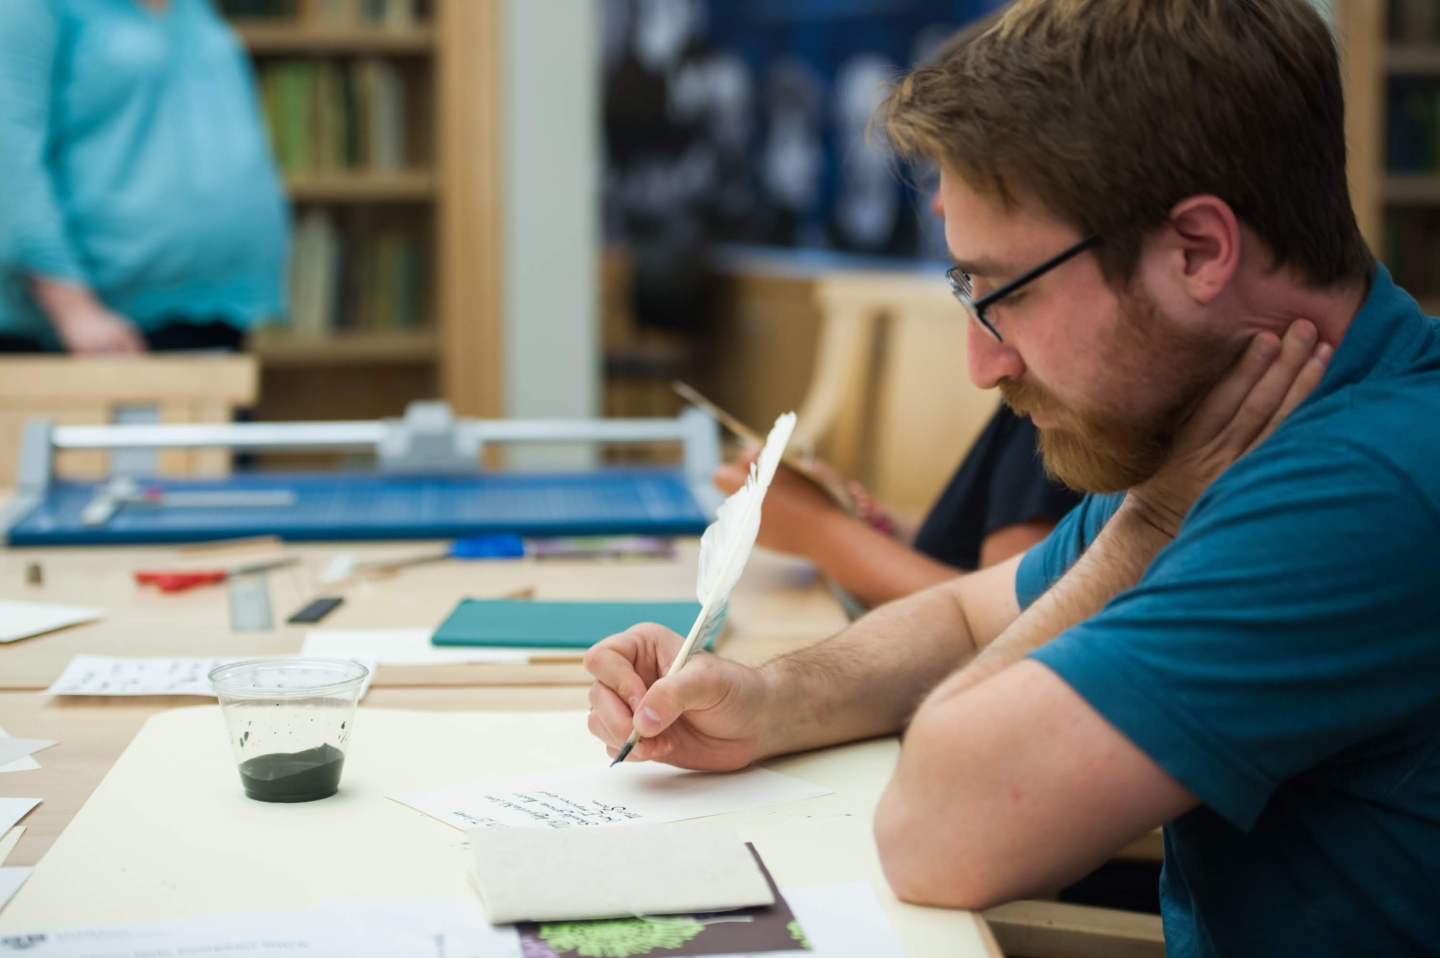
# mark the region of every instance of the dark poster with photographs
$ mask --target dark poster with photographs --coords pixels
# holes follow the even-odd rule
[[[606,240],[634,245],[659,244],[673,250],[733,242],[939,260],[945,258],[942,228],[928,206],[934,177],[929,171],[900,171],[881,141],[865,136],[872,112],[893,78],[933,55],[957,29],[999,8],[1005,0],[605,0],[604,32],[606,168],[604,186]]]

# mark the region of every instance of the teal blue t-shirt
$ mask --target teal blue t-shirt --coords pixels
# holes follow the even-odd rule
[[[1412,955],[1440,951],[1440,323],[1426,316],[1380,267],[1362,310],[1338,347],[1320,387],[1267,441],[1220,477],[1192,509],[1175,541],[1158,556],[1137,586],[1033,654],[1201,801],[1200,806],[1166,826],[1162,906],[1169,958],[1226,955]],[[1019,566],[1015,588],[1023,606],[1032,602],[1073,564],[1121,503],[1121,497],[1091,497]]]
[[[34,338],[54,349],[59,341],[29,293],[29,280],[40,277],[86,285],[107,305],[148,331],[175,320],[220,320],[239,329],[283,317],[289,242],[289,207],[266,138],[259,102],[246,53],[208,0],[172,0],[163,13],[135,0],[0,0],[0,333]]]

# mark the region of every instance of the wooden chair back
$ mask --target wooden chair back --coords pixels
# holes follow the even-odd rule
[[[58,425],[97,425],[129,420],[168,423],[230,423],[236,410],[255,404],[258,394],[258,364],[251,355],[188,354],[128,357],[18,356],[0,358],[0,486],[12,482],[17,470],[20,439],[26,421],[47,416]],[[165,451],[157,457],[159,475],[224,475],[229,471],[230,456],[222,450]],[[57,474],[69,478],[96,478],[108,474],[110,463],[105,452],[64,452],[57,457]]]
[[[815,295],[825,321],[810,393],[801,413],[801,426],[810,430],[826,429],[825,443],[838,468],[861,479],[879,498],[898,511],[918,516],[929,509],[995,411],[998,401],[996,393],[972,386],[966,368],[966,322],[942,277],[910,272],[882,273],[838,273],[817,281]],[[826,343],[826,335],[843,341],[844,346]]]

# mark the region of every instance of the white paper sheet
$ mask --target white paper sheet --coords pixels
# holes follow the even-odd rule
[[[38,798],[26,798],[0,797],[0,835],[5,834],[42,801]]]
[[[724,774],[687,771],[652,763],[626,763],[614,768],[604,764],[491,781],[459,784],[425,791],[391,795],[393,799],[460,829],[480,827],[547,827],[598,826],[644,822],[656,823],[682,820],[799,801],[832,793],[830,789],[768,770],[755,768]]]
[[[906,953],[879,902],[871,885],[866,882],[798,889],[782,889],[782,893],[813,949],[809,958],[905,958]]]
[[[3,736],[0,740],[0,770],[35,753],[58,744],[53,740],[18,739]]]
[[[333,554],[321,573],[320,580],[322,584],[332,584],[344,581],[352,575],[356,566],[358,558],[355,552],[347,551]]]
[[[3,865],[20,840],[26,830],[25,826],[17,826],[12,828],[7,832],[0,834],[0,865]]]
[[[0,643],[11,642],[102,618],[105,610],[98,608],[27,602],[0,601]]]
[[[207,675],[216,667],[254,657],[179,658],[122,658],[80,655],[73,658],[62,674],[43,694],[54,695],[142,696],[161,695],[216,697]],[[340,656],[316,656],[321,658],[353,660],[370,669],[359,692],[362,699],[368,691],[377,665],[374,655],[356,654]]]
[[[0,910],[3,910],[6,905],[33,871],[32,867],[0,867]],[[0,941],[0,949],[4,948],[3,941]]]
[[[355,898],[322,900],[318,907],[354,924],[386,927],[393,933],[426,935],[442,939],[441,953],[444,958],[521,958],[521,948],[517,934],[512,926],[494,926],[488,923],[478,902],[473,897],[463,898]]]
[[[0,766],[0,773],[23,771],[39,769],[42,766],[32,756],[28,756]],[[0,738],[10,738],[9,734],[2,728],[0,728]]]
[[[302,654],[317,656],[346,656],[359,653],[375,655],[380,664],[398,666],[486,663],[501,664],[528,664],[531,654],[528,650],[473,647],[435,647],[429,643],[434,629],[336,630],[322,630],[307,631],[302,648]]]
[[[227,958],[445,958],[434,938],[392,932],[383,926],[354,924],[340,919],[336,914],[318,910],[241,913],[101,928],[71,928],[4,934],[0,939],[4,946],[33,958],[170,958],[186,955],[223,955]]]

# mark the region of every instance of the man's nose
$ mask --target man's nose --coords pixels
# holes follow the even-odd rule
[[[999,342],[977,322],[972,320],[969,324],[967,339],[967,359],[969,375],[974,385],[982,389],[993,389],[1004,379],[1021,379],[1026,369],[1025,365],[1018,352],[1009,344]]]

